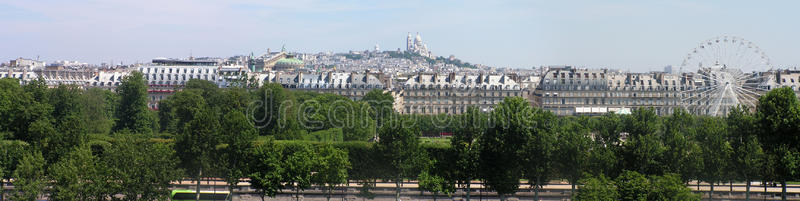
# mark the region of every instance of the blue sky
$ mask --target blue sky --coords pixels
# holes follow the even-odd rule
[[[5,60],[21,57],[34,58],[38,56],[45,60],[76,60],[93,63],[147,61],[155,57],[187,57],[190,52],[195,56],[225,56],[264,52],[268,48],[279,49],[283,43],[291,51],[308,52],[362,50],[371,49],[376,43],[386,51],[404,47],[406,34],[420,32],[424,40],[436,55],[454,55],[466,61],[500,67],[524,68],[543,65],[567,65],[629,69],[635,71],[659,70],[666,65],[679,65],[688,52],[702,41],[721,35],[739,36],[758,44],[776,66],[797,66],[800,62],[800,26],[799,1],[579,1],[370,1],[326,1],[304,0],[281,1],[237,0],[229,1],[183,0],[92,1],[84,0],[67,1],[47,0],[2,0],[0,6],[0,59]]]

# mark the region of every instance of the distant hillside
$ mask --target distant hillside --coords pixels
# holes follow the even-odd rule
[[[433,59],[422,56],[416,53],[409,52],[403,51],[387,51],[390,57],[395,58],[403,58],[412,60],[417,59],[425,59],[428,63],[433,64],[439,63],[450,64],[460,67],[465,68],[478,68],[475,65],[468,62],[463,62],[459,59],[455,59],[451,60],[447,58],[441,56],[433,58]]]

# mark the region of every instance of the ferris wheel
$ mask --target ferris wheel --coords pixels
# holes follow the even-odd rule
[[[766,54],[755,44],[742,38],[730,36],[721,36],[704,41],[687,54],[680,67],[680,74],[682,83],[680,101],[684,108],[693,114],[719,116],[726,116],[732,106],[743,105],[751,109],[755,109],[759,97],[771,88],[772,68],[770,61]]]

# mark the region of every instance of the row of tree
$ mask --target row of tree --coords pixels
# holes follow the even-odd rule
[[[105,200],[120,195],[129,199],[139,198],[150,200],[166,198],[170,182],[181,178],[182,171],[178,169],[172,145],[163,139],[157,139],[151,134],[138,134],[121,120],[123,116],[151,120],[156,118],[155,113],[147,110],[146,105],[138,111],[122,109],[138,103],[123,100],[119,97],[131,97],[131,88],[120,88],[117,93],[99,89],[84,90],[72,85],[64,85],[50,89],[41,79],[22,86],[14,79],[0,79],[0,153],[0,178],[14,183],[15,190],[10,193],[12,200],[35,200],[47,189],[52,200]],[[128,115],[123,112],[134,112],[140,115]],[[6,195],[4,191],[0,195],[0,200],[4,199]],[[142,129],[152,129],[150,124]],[[0,190],[5,183],[0,181]]]
[[[700,200],[700,195],[694,194],[687,188],[682,183],[679,176],[675,174],[657,175],[646,176],[640,173],[632,171],[624,171],[616,179],[612,180],[603,175],[593,176],[589,175],[580,181],[583,186],[578,190],[578,194],[574,198],[574,200],[583,201],[604,201],[627,200]]]
[[[547,111],[532,107],[523,98],[507,98],[487,114],[474,107],[459,115],[401,115],[394,112],[392,96],[379,90],[372,91],[358,101],[331,94],[289,91],[276,84],[244,88],[220,88],[210,82],[191,79],[181,91],[160,102],[157,112],[147,108],[147,87],[141,72],[126,77],[115,92],[64,85],[49,89],[41,80],[22,86],[14,79],[0,79],[0,176],[15,182],[14,198],[31,198],[50,185],[50,197],[104,200],[120,195],[128,199],[159,199],[165,196],[169,182],[186,177],[199,181],[203,177],[222,177],[234,188],[242,178],[249,178],[253,186],[264,196],[273,196],[283,188],[292,188],[297,193],[312,184],[323,185],[329,194],[334,186],[351,181],[362,182],[365,191],[378,180],[396,182],[398,199],[403,181],[417,179],[421,189],[435,193],[451,193],[456,186],[470,187],[469,183],[479,180],[503,197],[517,191],[522,181],[528,182],[537,197],[541,186],[554,179],[567,179],[574,186],[582,183],[616,189],[621,199],[628,199],[620,183],[635,176],[657,186],[676,181],[681,188],[670,193],[646,190],[636,195],[682,198],[689,180],[705,181],[713,185],[722,182],[759,180],[784,182],[797,178],[799,163],[800,104],[790,88],[775,89],[760,98],[758,108],[734,108],[727,117],[694,116],[679,109],[669,116],[659,117],[649,108],[636,109],[629,115],[609,114],[597,117],[558,117]],[[420,143],[420,136],[426,133],[454,133],[447,144]]]
[[[618,178],[628,170],[647,175],[661,175],[676,174],[684,184],[691,180],[709,182],[713,195],[714,185],[721,182],[746,181],[749,200],[750,180],[781,181],[783,188],[782,198],[786,196],[786,181],[798,178],[800,159],[798,141],[800,134],[800,105],[797,97],[790,88],[778,88],[760,97],[758,106],[753,113],[750,108],[736,107],[725,117],[694,116],[680,109],[676,110],[669,116],[659,117],[650,108],[639,108],[629,115],[619,115],[611,113],[597,117],[555,117],[552,113],[531,107],[522,98],[509,98],[498,105],[487,116],[474,110],[456,117],[468,119],[460,122],[473,122],[460,125],[452,142],[453,148],[459,153],[473,155],[461,159],[478,159],[466,163],[464,171],[462,178],[480,177],[489,187],[500,194],[513,193],[518,189],[520,179],[526,179],[534,189],[538,200],[538,189],[552,179],[566,179],[575,187],[585,175],[600,175],[606,178]],[[468,171],[478,169],[477,174]]]

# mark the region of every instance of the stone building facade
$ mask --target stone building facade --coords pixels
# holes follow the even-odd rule
[[[488,75],[480,74],[474,75],[450,73],[451,74],[432,74],[420,73],[410,77],[400,88],[398,92],[402,98],[400,102],[399,113],[410,114],[459,114],[465,112],[468,106],[477,106],[483,111],[490,111],[494,105],[498,104],[507,97],[523,97],[525,93],[513,76],[503,75]]]
[[[658,115],[670,115],[676,107],[682,107],[681,100],[681,87],[687,83],[677,75],[659,72],[647,73],[629,73],[617,72],[603,69],[599,70],[578,69],[570,67],[550,69],[542,78],[542,82],[537,88],[534,97],[534,102],[544,109],[551,111],[558,115],[597,115],[609,112],[628,113],[633,109],[643,107],[653,107]]]
[[[284,88],[290,90],[296,90],[309,91],[321,93],[330,93],[345,96],[352,100],[359,100],[370,91],[377,89],[387,91],[391,91],[391,79],[380,73],[372,73],[368,72],[332,72],[310,73],[298,73],[276,72],[271,72],[257,75],[259,80],[263,83],[278,83]]]

